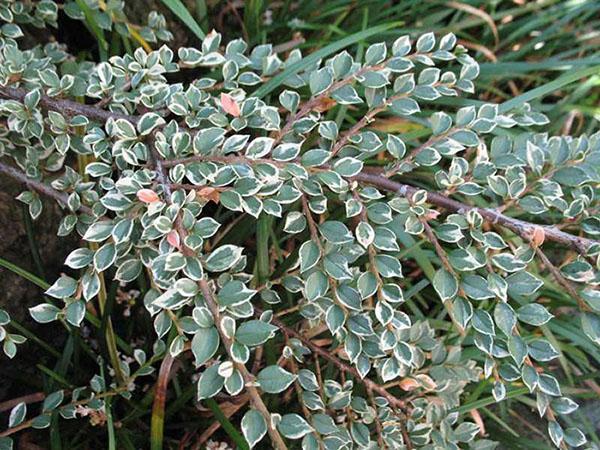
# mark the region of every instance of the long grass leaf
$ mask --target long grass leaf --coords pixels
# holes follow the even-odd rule
[[[163,4],[169,8],[200,40],[204,39],[206,35],[205,33],[181,1],[182,0],[161,0]]]
[[[593,66],[595,67],[590,67],[566,74],[550,82],[530,90],[499,105],[499,113],[505,113],[510,110],[521,106],[525,103],[544,96],[561,88],[571,83],[573,83],[585,77],[600,73],[600,66]]]

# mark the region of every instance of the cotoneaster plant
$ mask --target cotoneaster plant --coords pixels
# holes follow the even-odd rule
[[[73,59],[60,44],[22,48],[18,23],[56,26],[57,5],[50,1],[30,2],[0,1],[0,174],[23,183],[26,189],[19,197],[36,220],[42,212],[42,196],[54,198],[65,211],[57,236],[78,235],[82,245],[67,256],[65,273],[46,290],[46,299],[29,311],[40,324],[59,320],[68,328],[103,327],[107,361],[98,359],[98,370],[87,385],[51,393],[40,406],[15,405],[0,439],[0,448],[11,448],[11,437],[25,428],[48,428],[56,410],[65,420],[106,413],[108,405],[141,397],[140,385],[155,386],[154,408],[164,411],[169,377],[177,359],[185,367],[178,383],[195,384],[199,403],[235,396],[242,406],[232,420],[250,447],[321,449],[492,449],[494,440],[481,437],[479,417],[462,408],[466,386],[479,383],[499,403],[509,395],[529,393],[557,448],[585,446],[585,434],[563,421],[578,405],[563,393],[550,365],[561,353],[546,337],[546,326],[562,320],[543,295],[546,283],[566,293],[551,302],[577,316],[593,352],[600,343],[598,268],[600,134],[576,137],[544,135],[545,116],[522,103],[516,109],[474,101],[460,108],[453,98],[474,92],[479,65],[451,35],[428,34],[370,45],[359,63],[346,50],[296,71],[302,52],[292,49],[284,59],[267,44],[250,49],[242,39],[224,43],[218,33],[207,34],[200,48],[144,48],[98,63]],[[109,296],[108,286],[142,289],[130,308],[146,309],[135,318],[152,323],[155,339],[124,343]],[[91,12],[105,15],[123,34],[169,39],[162,17],[151,12],[152,27],[130,27],[118,9]],[[376,116],[395,115],[427,126],[426,132],[400,135],[370,128]],[[10,359],[25,338],[12,332],[9,315],[0,310],[0,337]],[[87,1],[66,4],[71,16],[82,19],[90,12]],[[162,442],[163,419],[152,415],[152,443]],[[252,217],[250,235],[238,226]],[[273,89],[272,81],[283,74],[283,86]],[[180,71],[193,82],[177,82]],[[426,270],[415,270],[415,257]]]

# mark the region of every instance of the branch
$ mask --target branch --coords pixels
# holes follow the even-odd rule
[[[576,236],[562,231],[554,226],[540,225],[534,224],[518,219],[506,216],[493,209],[475,207],[460,202],[435,192],[427,191],[427,202],[452,212],[464,214],[472,210],[477,211],[486,221],[503,226],[529,242],[529,235],[538,227],[543,229],[546,239],[572,247],[582,255],[586,255],[588,249],[593,245],[600,245],[599,241]],[[353,178],[357,181],[363,182],[404,197],[410,197],[416,192],[423,189],[389,180],[383,176],[366,173],[360,173]]]
[[[210,285],[206,279],[201,279],[197,283],[204,298],[207,306],[213,316],[216,327],[227,352],[237,370],[241,373],[246,390],[250,397],[252,405],[259,411],[266,421],[267,429],[273,445],[278,450],[287,450],[287,447],[277,429],[272,425],[271,416],[258,391],[254,384],[254,378],[249,372],[244,364],[236,362],[231,353],[231,349],[233,341],[222,328],[222,320],[218,304]],[[166,202],[170,203],[171,191],[166,173],[159,154],[154,148],[154,143],[150,142],[150,149],[152,157],[152,162],[155,164],[159,182],[163,185],[163,188],[166,195]],[[182,253],[186,256],[194,256],[194,251],[183,244],[187,233],[181,222],[180,216],[177,216],[175,220],[175,229],[178,233],[182,243]]]
[[[435,251],[439,258],[445,270],[452,274],[459,286],[458,295],[464,298],[466,298],[464,291],[459,282],[460,278],[450,263],[447,256],[428,222],[421,215],[418,218],[423,225],[425,234],[434,247]],[[461,325],[455,318],[453,304],[449,299],[441,301],[449,314],[452,321],[462,337],[466,335],[465,329]]]
[[[90,119],[104,123],[110,118],[117,119],[121,118],[136,124],[140,120],[140,116],[133,116],[104,110],[95,106],[87,105],[78,102],[50,97],[46,95],[41,95],[39,104],[43,109],[48,110],[56,111],[68,116],[82,115]],[[28,92],[25,88],[14,88],[5,86],[0,88],[0,97],[16,100],[22,102]]]
[[[527,239],[527,235],[531,232],[533,227],[539,226],[517,219],[506,216],[496,210],[474,207],[454,200],[441,194],[433,192],[428,192],[428,199],[430,203],[450,211],[466,213],[470,210],[476,210],[488,221],[504,226],[520,236]],[[121,118],[136,124],[141,116],[126,115],[98,109],[92,106],[82,104],[68,100],[61,100],[42,95],[39,103],[46,109],[74,115],[81,114],[91,119],[104,122],[110,118],[116,119]],[[597,241],[572,235],[564,232],[554,226],[541,226],[544,229],[546,239],[569,246],[582,255],[586,255],[588,249],[595,244],[599,244]],[[356,181],[367,183],[402,196],[412,195],[418,188],[392,181],[384,176],[367,173],[362,173],[354,177]],[[226,163],[249,163],[268,162],[280,166],[285,164],[267,159],[253,161],[241,156],[216,156],[196,155],[191,157],[171,160],[161,162],[165,168],[178,164],[194,161],[207,160]],[[27,91],[21,88],[0,87],[0,97],[9,98],[22,101]],[[430,144],[429,141],[413,151],[412,157],[421,149]],[[319,169],[329,169],[326,164]]]
[[[562,286],[573,299],[575,299],[579,307],[583,311],[590,311],[590,308],[578,293],[574,286],[567,280],[563,276],[560,271],[548,258],[545,254],[538,246],[534,246],[536,253],[546,267],[551,273],[555,279],[558,284]]]
[[[0,173],[8,176],[28,186],[28,188],[38,192],[46,196],[53,198],[63,205],[67,205],[69,194],[57,190],[42,182],[31,179],[23,172],[16,168],[0,162]],[[78,210],[87,214],[94,216],[92,209],[84,205],[81,205]]]
[[[351,375],[357,380],[369,389],[385,398],[389,402],[392,407],[397,408],[405,411],[406,405],[404,401],[396,397],[380,385],[367,378],[361,377],[357,370],[353,367],[345,363],[322,348],[313,343],[312,341],[293,329],[287,326],[277,318],[273,317],[271,322],[283,331],[287,335],[295,338],[299,340],[308,347],[316,354],[333,363],[338,369]],[[255,310],[260,314],[262,310],[255,306]]]

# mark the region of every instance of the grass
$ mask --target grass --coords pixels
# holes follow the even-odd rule
[[[186,27],[192,43],[214,28],[223,33],[225,42],[242,34],[249,37],[252,44],[289,42],[302,35],[303,42],[298,45],[305,57],[257,89],[253,94],[262,98],[272,95],[287,77],[344,48],[348,49],[358,60],[369,42],[393,39],[403,34],[417,35],[423,31],[453,32],[482,64],[478,96],[450,101],[453,107],[485,100],[500,103],[501,112],[528,102],[551,117],[550,133],[561,133],[566,127],[575,134],[597,129],[600,116],[600,1],[548,0],[536,2],[484,1],[454,2],[403,0],[383,5],[381,0],[284,1],[250,0],[236,10],[230,6],[233,2],[162,0],[164,12],[174,14],[171,26]],[[195,393],[173,387],[168,390],[175,398],[155,411],[152,407],[152,380],[147,378],[147,396],[126,402],[115,396],[107,404],[107,427],[82,427],[82,422],[64,421],[51,433],[51,449],[89,448],[102,442],[107,448],[148,448],[150,435],[152,449],[173,448],[185,438],[190,440],[216,421],[223,427],[214,435],[216,439],[228,439],[242,449],[245,445],[235,424],[216,401],[207,402],[209,410],[198,413],[192,399]],[[28,337],[30,349],[41,349],[37,375],[25,383],[24,391],[70,388],[104,369],[104,363],[96,361],[90,348],[79,336],[70,332],[64,352],[60,352],[24,324],[13,322],[12,326]],[[492,438],[502,441],[506,448],[544,449],[540,435],[532,434],[516,420],[514,414],[532,406],[525,387],[511,387],[502,407],[495,407],[489,383],[484,382],[469,389],[466,402],[456,410],[462,413],[483,408]],[[580,388],[582,380],[599,381],[600,352],[584,337],[574,317],[561,316],[559,321],[552,321],[543,332],[564,351],[560,362],[565,384],[573,389],[572,397],[585,400],[590,396],[590,390]],[[122,352],[131,354],[130,342],[136,337],[150,336],[154,333],[143,308],[134,308],[131,321],[115,314],[116,344]],[[35,275],[6,260],[0,259],[0,265],[43,289],[49,287],[43,276],[56,268],[45,268],[34,235],[34,226],[26,221],[29,249],[35,264]],[[262,282],[269,278],[270,246],[280,241],[281,229],[259,221],[256,270]],[[406,293],[411,312],[420,318],[444,313],[442,309],[426,310],[434,299],[428,281],[424,279],[414,284]],[[430,261],[436,257],[408,234],[401,237],[406,260],[430,279],[435,271]],[[77,0],[85,15],[85,22],[91,36],[96,39],[101,61],[107,59],[114,36],[99,26],[85,1]],[[256,231],[243,222],[223,237],[222,243],[240,242]],[[99,342],[107,324],[88,311],[85,318],[96,328],[92,332]],[[352,118],[356,113],[348,107],[331,112],[332,119]],[[559,305],[569,301],[559,290],[546,293],[550,301]],[[583,417],[578,421],[597,444],[598,437],[591,423]],[[189,361],[184,361],[182,370],[189,375],[193,370]],[[528,437],[515,439],[513,429],[523,430]],[[423,136],[429,132],[420,124],[415,135]],[[149,281],[142,275],[139,288],[144,291]],[[99,350],[105,360],[111,356],[103,345]],[[434,325],[447,326],[445,321],[433,320]],[[114,296],[106,301],[113,305]],[[116,313],[123,311],[116,305]]]

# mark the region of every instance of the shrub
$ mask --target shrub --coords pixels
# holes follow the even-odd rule
[[[197,386],[197,400],[219,411],[214,398],[236,397],[246,405],[234,422],[249,446],[320,448],[494,448],[494,441],[481,438],[478,415],[471,419],[464,393],[468,385],[490,386],[494,402],[529,392],[556,447],[582,446],[585,434],[562,420],[578,406],[564,394],[549,362],[560,357],[560,350],[548,337],[548,323],[561,323],[560,310],[578,315],[592,351],[600,342],[598,267],[600,134],[576,137],[543,134],[548,118],[522,102],[457,107],[453,97],[474,92],[479,65],[451,35],[422,34],[414,43],[408,36],[368,46],[361,63],[345,51],[305,66],[300,50],[292,50],[284,60],[267,44],[250,49],[240,38],[224,45],[218,33],[207,34],[200,48],[137,50],[97,64],[73,59],[58,43],[24,49],[17,40],[22,34],[16,22],[56,25],[57,5],[47,0],[35,6],[22,2],[0,2],[1,31],[0,72],[0,172],[27,185],[18,199],[28,205],[33,220],[42,214],[41,196],[53,197],[65,211],[57,235],[77,234],[83,244],[66,258],[67,271],[46,290],[46,299],[29,311],[38,323],[60,321],[71,333],[87,324],[101,330],[103,338],[96,371],[85,386],[50,393],[32,415],[24,402],[11,410],[8,430],[1,434],[3,448],[11,448],[10,436],[23,428],[48,428],[57,411],[65,420],[91,414],[112,421],[112,404],[140,399],[144,387],[155,385],[151,441],[160,448],[168,382],[176,360],[184,367],[180,382]],[[115,291],[142,290],[129,296],[137,321],[151,322],[156,334],[125,342],[119,337],[124,319],[115,312]],[[383,112],[429,125],[429,134],[402,135],[368,127]],[[0,334],[7,357],[13,358],[24,338],[12,332],[9,315],[2,311]],[[170,38],[160,15],[150,14],[155,26],[144,28],[144,36]],[[73,17],[85,18],[89,8],[70,6]],[[191,83],[173,82],[182,71],[195,77]],[[343,112],[348,109],[363,111],[354,123]]]

